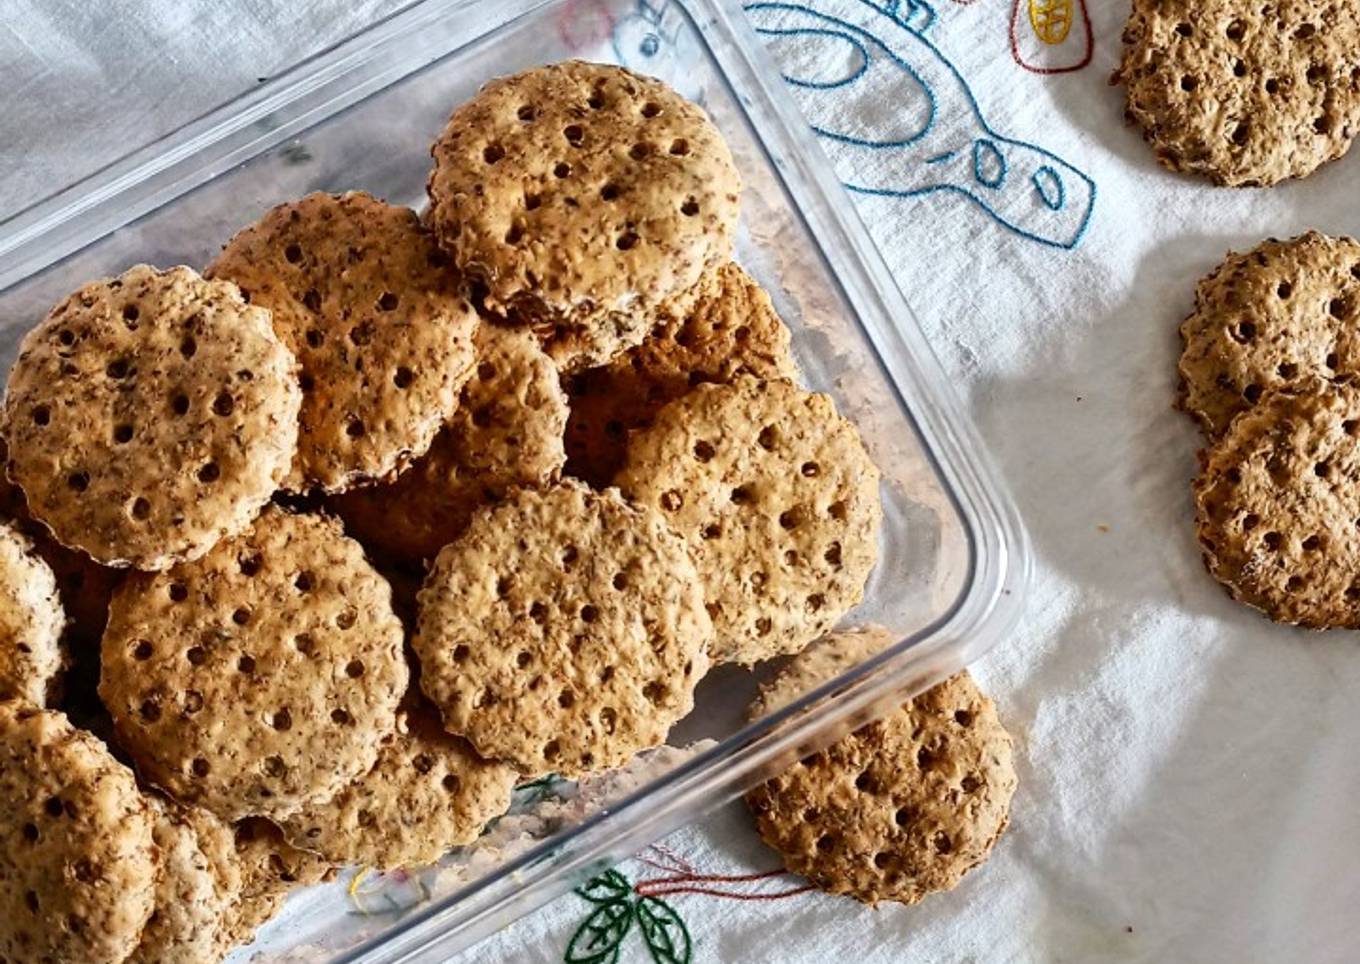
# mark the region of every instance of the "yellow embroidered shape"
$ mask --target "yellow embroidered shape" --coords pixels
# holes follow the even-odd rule
[[[1028,10],[1030,23],[1036,35],[1043,43],[1056,46],[1064,42],[1068,36],[1073,22],[1073,0],[1028,0]]]

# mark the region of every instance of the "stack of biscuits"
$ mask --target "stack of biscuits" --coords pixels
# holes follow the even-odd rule
[[[732,260],[741,184],[729,150],[705,113],[657,81],[617,68],[570,61],[495,81],[455,111],[434,146],[426,218],[362,193],[316,194],[276,207],[232,238],[206,270],[141,266],[78,288],[25,337],[4,398],[8,524],[1,528],[0,797],[7,820],[0,959],[210,961],[250,938],[294,886],[325,880],[338,865],[417,867],[470,840],[507,808],[516,782],[552,773],[571,779],[625,763],[693,709],[695,685],[715,663],[753,664],[803,650],[859,603],[878,551],[879,476],[856,430],[825,396],[799,388],[787,331],[763,289]],[[953,883],[999,833],[1010,793],[1009,741],[976,691],[954,682],[945,727],[982,755],[964,777],[934,766],[919,824],[894,811],[902,846],[921,853],[875,866],[892,878],[858,894],[909,899]],[[909,722],[892,723],[884,773],[925,738]],[[939,828],[978,810],[958,793],[979,799],[987,827],[968,834]],[[767,825],[777,824],[774,790],[760,804]]]

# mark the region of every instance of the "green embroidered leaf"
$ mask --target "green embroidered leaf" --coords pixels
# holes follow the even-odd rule
[[[570,941],[564,955],[564,964],[612,964],[617,961],[620,944],[631,926],[633,915],[633,906],[624,900],[601,904],[577,929]]]
[[[632,889],[628,880],[620,873],[612,869],[593,878],[575,890],[578,895],[595,903],[608,903],[628,899],[631,895]]]
[[[638,902],[635,909],[639,927],[646,941],[653,960],[658,964],[690,964],[692,953],[692,941],[684,921],[668,903],[653,897],[643,897]]]

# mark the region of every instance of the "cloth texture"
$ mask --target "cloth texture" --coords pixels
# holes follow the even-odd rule
[[[602,956],[570,958],[575,930],[607,903],[569,894],[478,947],[465,960],[988,962],[1342,962],[1360,958],[1360,843],[1350,795],[1359,795],[1360,655],[1353,632],[1317,634],[1277,626],[1230,600],[1203,571],[1193,533],[1190,488],[1200,437],[1188,418],[1173,411],[1179,322],[1191,309],[1195,282],[1232,250],[1311,229],[1360,236],[1360,157],[1350,156],[1305,179],[1268,190],[1226,190],[1161,170],[1136,131],[1123,125],[1122,92],[1105,83],[1118,58],[1128,0],[899,0],[802,0],[750,10],[920,321],[1015,497],[1034,543],[1035,575],[1021,627],[972,670],[1016,737],[1020,782],[1009,829],[990,860],[953,892],[912,907],[869,907],[808,891],[779,867],[736,804],[617,868],[629,931]],[[0,218],[160,134],[399,6],[390,0],[87,3],[82,0],[0,0]],[[1067,33],[1030,9],[1067,11]]]

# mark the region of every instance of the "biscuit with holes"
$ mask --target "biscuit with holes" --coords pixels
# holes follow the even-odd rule
[[[381,556],[398,561],[429,560],[460,534],[477,507],[500,500],[514,486],[544,486],[557,478],[566,459],[563,440],[568,415],[567,402],[556,368],[533,335],[525,330],[485,324],[477,331],[478,359],[474,375],[463,386],[459,407],[427,453],[390,484],[359,489],[337,497],[333,504],[352,533]]]
[[[598,366],[642,339],[651,325],[649,313],[664,301],[696,285],[704,271],[729,259],[739,211],[740,179],[726,144],[703,110],[657,80],[612,66],[573,61],[536,68],[492,81],[453,114],[433,148],[434,168],[428,180],[432,227],[461,269],[487,288],[486,306],[531,324],[545,336],[551,355],[566,368]]]
[[[5,814],[6,828],[0,858],[0,959],[11,961],[122,961],[132,952],[153,909],[159,859],[153,839],[152,817],[131,773],[95,737],[72,726],[61,713],[36,709],[19,700],[0,701],[0,806]]]
[[[1273,620],[1315,628],[1360,628],[1360,420],[1360,386],[1315,380],[1293,391],[1269,393],[1254,409],[1235,418],[1224,435],[1202,456],[1203,467],[1194,484],[1197,530],[1206,566],[1234,598],[1262,611]]]
[[[290,846],[277,826],[263,818],[248,818],[234,825],[236,857],[241,873],[241,892],[239,902],[223,923],[231,944],[249,943],[257,930],[277,914],[291,891],[332,879],[336,868],[322,857]]]
[[[333,518],[293,514],[272,506],[247,533],[219,545],[207,557],[162,573],[130,577],[116,593],[103,643],[100,691],[120,739],[147,781],[230,821],[249,815],[284,817],[307,804],[327,799],[374,764],[380,745],[394,733],[396,707],[409,682],[401,624],[392,611],[390,588]]]
[[[713,661],[748,664],[798,651],[832,626],[860,600],[877,556],[877,531],[882,518],[878,473],[853,425],[838,414],[829,396],[804,392],[789,382],[741,376],[728,385],[703,384],[657,413],[651,426],[632,435],[618,485],[640,504],[659,509],[669,524],[689,542],[703,585],[717,640]]]
[[[30,516],[23,492],[0,471],[0,519],[31,540],[35,551],[52,570],[67,622],[62,638],[71,645],[82,649],[92,644],[97,647],[107,616],[109,601],[123,571],[98,564],[83,552],[66,548],[53,539],[49,529]],[[7,461],[7,447],[0,437],[0,465]]]
[[[1180,407],[1198,419],[1208,435],[1218,437],[1237,414],[1254,406],[1267,391],[1296,388],[1315,377],[1332,378],[1360,373],[1360,248],[1356,241],[1312,232],[1288,241],[1268,240],[1247,253],[1234,253],[1197,286],[1195,310],[1180,327],[1184,348],[1179,367],[1181,382]]]
[[[246,304],[233,283],[204,280],[187,267],[158,270],[141,264],[117,278],[91,282],[64,300],[24,339],[9,378],[3,416],[10,479],[23,488],[31,514],[46,525],[61,544],[82,549],[102,564],[156,570],[201,556],[217,542],[245,530],[282,480],[296,452],[299,401],[296,360],[272,330],[268,311]]]
[[[520,490],[500,505],[477,513],[463,535],[439,554],[419,596],[418,627],[413,643],[421,664],[421,687],[442,712],[447,730],[467,738],[484,757],[509,761],[530,777],[555,772],[567,779],[623,764],[639,751],[662,743],[671,725],[692,709],[694,686],[707,670],[712,630],[698,579],[684,544],[654,509],[628,506],[614,489],[599,494],[572,480],[544,491]]]
[[[609,484],[623,462],[628,433],[646,426],[661,407],[704,382],[727,382],[741,373],[766,378],[796,378],[797,372],[789,352],[790,332],[775,312],[768,295],[740,266],[730,261],[705,275],[697,299],[686,299],[685,305],[664,307],[648,339],[604,366],[581,373],[570,381],[571,413],[567,428],[568,471],[598,487]]]
[[[455,409],[461,385],[471,372],[477,315],[461,294],[447,258],[409,208],[388,205],[362,192],[340,195],[316,194],[273,208],[256,224],[237,233],[211,265],[207,274],[236,281],[254,303],[272,311],[275,330],[301,362],[303,396],[298,456],[286,485],[293,490],[341,491],[358,482],[386,477],[426,451],[439,428]]]
[[[309,808],[282,823],[283,832],[294,844],[320,854],[338,864],[356,864],[382,870],[429,865],[453,847],[473,842],[488,822],[506,812],[519,774],[509,765],[482,760],[464,739],[444,732],[436,713],[420,708],[403,715],[396,737],[382,749],[374,768],[324,803]]]
[[[870,723],[750,791],[746,798],[763,841],[782,855],[787,869],[804,876],[821,889],[872,904],[885,900],[913,904],[931,893],[953,889],[968,871],[986,859],[1008,822],[1009,808],[1016,786],[1012,740],[997,718],[995,707],[964,671],[905,703],[879,721]]]
[[[223,925],[239,897],[239,877],[237,891],[226,890],[220,878],[220,873],[200,840],[197,827],[214,818],[203,812],[195,819],[174,803],[151,796],[151,806],[155,819],[153,837],[161,856],[161,874],[156,887],[155,908],[142,933],[137,949],[128,960],[129,964],[205,964],[222,959],[229,947]]]
[[[1330,0],[1285,0],[1258,8],[1237,0],[1136,0],[1124,34],[1125,52],[1113,80],[1127,87],[1127,118],[1140,127],[1160,162],[1171,170],[1201,175],[1225,186],[1268,186],[1290,177],[1302,177],[1346,153],[1360,126],[1360,7]]]
[[[65,661],[61,638],[66,621],[52,570],[36,553],[31,542],[12,527],[0,522],[0,698],[17,697],[38,706],[45,705],[54,692]]]

